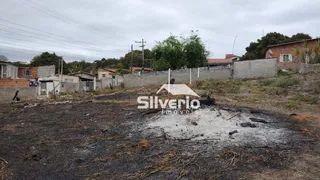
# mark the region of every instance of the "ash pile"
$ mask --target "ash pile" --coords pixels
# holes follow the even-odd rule
[[[146,133],[172,140],[203,141],[210,141],[221,146],[235,146],[251,144],[262,146],[286,143],[287,138],[290,133],[288,129],[278,126],[277,118],[261,113],[254,113],[247,109],[237,109],[223,108],[216,106],[209,107],[201,108],[189,114],[182,114],[178,113],[166,114],[159,113],[151,118],[142,126],[142,130]]]

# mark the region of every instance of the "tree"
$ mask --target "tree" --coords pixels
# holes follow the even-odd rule
[[[268,49],[268,46],[278,44],[283,43],[287,40],[289,40],[289,37],[279,33],[275,32],[272,32],[267,34],[260,39],[257,40],[257,42],[251,42],[250,44],[246,49],[246,54],[241,57],[241,60],[247,60],[260,59],[265,58],[265,54]]]
[[[8,61],[8,58],[6,56],[2,55],[0,55],[0,61]]]
[[[44,52],[39,55],[35,56],[31,61],[30,65],[35,67],[36,66],[42,66],[51,65],[55,65],[56,73],[57,73],[59,68],[59,64],[63,62],[63,73],[69,73],[67,65],[65,61],[64,61],[62,56],[59,56],[54,53],[50,54],[52,53],[46,52]]]
[[[21,61],[16,61],[18,62],[12,62],[12,64],[18,67],[28,67],[31,65],[29,63]]]
[[[70,73],[75,72],[90,72],[90,71],[92,68],[92,63],[84,61],[84,60],[80,61],[74,61],[67,64],[68,70]]]
[[[292,36],[289,40],[288,42],[291,42],[305,40],[312,39],[312,37],[308,34],[300,33],[296,33],[298,34],[292,35]]]
[[[157,42],[156,46],[152,49],[153,59],[153,66],[154,70],[167,70],[168,68],[175,69],[179,69],[183,67],[187,67],[191,68],[203,66],[207,63],[207,57],[209,53],[206,49],[205,45],[202,42],[200,37],[196,33],[199,31],[191,31],[191,35],[186,38],[182,37],[181,36],[179,40],[178,37],[171,35],[168,38],[161,42]]]
[[[101,60],[97,60],[93,62],[95,63],[97,68],[102,68],[111,67],[119,63],[119,59],[113,58],[107,58],[109,59],[102,58]]]
[[[185,58],[187,62],[187,67],[190,68],[201,67],[206,65],[207,63],[207,57],[209,54],[209,53],[206,49],[199,36],[192,31],[191,32],[191,36],[184,40],[184,50]]]
[[[157,42],[157,45],[152,49],[155,60],[156,61],[164,61],[161,63],[154,63],[159,65],[162,64],[169,64],[170,68],[173,69],[178,69],[186,65],[187,63],[185,62],[184,55],[183,46],[182,42],[178,40],[176,36],[170,35],[168,38],[161,42]]]
[[[127,69],[129,69],[131,65],[131,55],[133,54],[132,66],[135,67],[143,67],[141,66],[147,67],[151,67],[152,56],[152,52],[148,49],[145,49],[144,52],[144,61],[143,63],[142,56],[142,51],[140,50],[135,50],[131,53],[132,52],[128,52],[124,57],[120,59],[120,61],[124,66]]]
[[[312,39],[312,38],[309,34],[299,33],[296,34],[291,37],[286,36],[282,34],[275,32],[273,32],[269,33],[260,39],[257,40],[257,42],[251,42],[249,46],[247,47],[246,48],[246,53],[241,58],[241,60],[251,60],[265,58],[265,54],[268,49],[268,46],[273,45],[298,41],[310,39]]]

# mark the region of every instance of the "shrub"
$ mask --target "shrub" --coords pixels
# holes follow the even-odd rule
[[[201,96],[202,97],[204,98],[208,96],[208,95],[207,91],[202,91]]]
[[[317,97],[313,97],[308,95],[299,95],[294,98],[292,98],[293,100],[303,102],[314,104],[317,104],[318,103],[318,99]]]
[[[300,107],[300,103],[297,101],[290,99],[285,106],[286,108],[291,109],[298,109]]]
[[[278,78],[273,84],[272,82],[272,86],[277,87],[286,88],[288,87],[299,83],[300,82],[296,79],[285,76]]]

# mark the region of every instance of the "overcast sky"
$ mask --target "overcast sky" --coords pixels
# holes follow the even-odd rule
[[[307,33],[314,37],[319,37],[320,17],[320,1],[290,0],[283,1],[277,0],[260,1],[254,0],[126,0],[7,0],[1,0],[0,11],[0,53],[6,56],[12,61],[30,61],[32,57],[44,51],[55,52],[67,61],[80,60],[86,60],[90,61],[103,58],[121,57],[130,50],[130,45],[134,44],[134,49],[140,49],[139,44],[134,43],[143,38],[147,41],[146,48],[152,48],[156,42],[166,38],[171,34],[188,36],[191,30],[199,30],[199,34],[209,51],[212,58],[224,57],[228,53],[232,53],[233,42],[236,36],[234,54],[241,55],[245,53],[245,49],[251,41],[255,41],[264,34],[275,31],[290,36],[299,32]]]

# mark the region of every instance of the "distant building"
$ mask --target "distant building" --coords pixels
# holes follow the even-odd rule
[[[208,67],[225,66],[231,65],[234,61],[238,61],[240,60],[240,56],[239,56],[232,54],[226,54],[225,58],[211,58],[207,59],[207,63]]]
[[[145,72],[151,72],[152,70],[152,68],[148,68],[144,67],[145,68],[141,67],[132,67],[132,72],[135,73],[133,72],[138,72],[143,70]]]
[[[93,81],[95,77],[95,75],[89,73],[83,72],[75,72],[77,73],[72,73],[68,75],[73,76],[79,77],[81,81]]]
[[[18,74],[19,78],[36,79],[40,78],[41,77],[49,77],[54,75],[55,73],[55,66],[53,65],[49,65],[47,66],[29,67],[19,67],[19,71]]]
[[[38,77],[38,67],[19,67],[18,73],[18,77],[21,78],[33,79],[37,79]]]
[[[297,62],[299,61],[299,57],[296,53],[296,49],[300,50],[300,54],[305,51],[315,47],[319,45],[318,44],[320,40],[320,38],[315,38],[317,39],[313,39],[298,41],[292,42],[279,44],[275,45],[268,46],[268,49],[266,53],[265,58],[269,59],[274,58],[276,58],[278,63],[285,62]]]
[[[18,76],[18,67],[13,65],[12,63],[4,61],[0,61],[0,78],[2,79],[7,78],[16,79]]]
[[[117,70],[112,68],[105,68],[101,69],[98,69],[98,79],[100,80],[106,78],[112,78],[114,79],[117,74]]]

